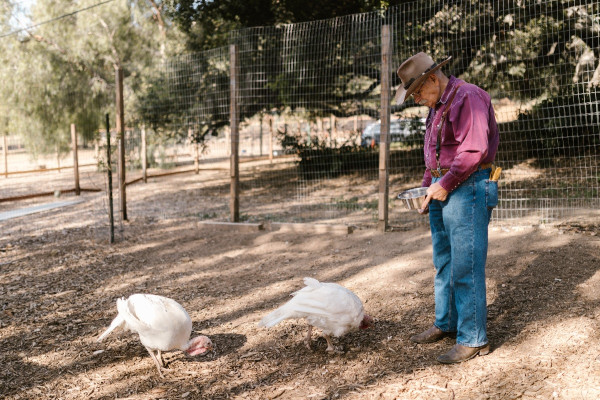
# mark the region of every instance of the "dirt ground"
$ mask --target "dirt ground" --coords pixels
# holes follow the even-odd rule
[[[488,332],[493,352],[460,365],[446,366],[436,363],[436,357],[454,345],[450,339],[431,345],[415,345],[407,338],[431,325],[434,305],[430,236],[426,225],[410,226],[384,234],[359,223],[354,232],[303,226],[274,226],[265,230],[233,230],[201,223],[196,212],[188,217],[167,212],[186,200],[161,192],[176,187],[181,191],[193,179],[183,175],[169,178],[169,187],[157,182],[131,187],[127,197],[131,206],[130,221],[117,226],[117,243],[108,245],[104,197],[86,192],[81,204],[0,222],[0,397],[7,399],[498,399],[600,399],[600,222],[597,214],[544,226],[491,226],[487,276],[489,313]],[[95,341],[116,314],[115,299],[138,292],[153,293],[175,298],[186,308],[194,322],[194,333],[208,335],[217,346],[213,354],[192,360],[179,352],[166,353],[169,372],[161,380],[149,355],[133,333],[112,334],[100,344]],[[260,318],[287,300],[290,293],[301,288],[303,276],[341,283],[363,299],[366,310],[377,319],[374,328],[345,335],[336,342],[344,351],[327,355],[325,340],[315,333],[312,352],[302,345],[307,326],[304,321],[286,321],[269,330],[256,326]],[[162,217],[136,216],[136,208],[148,192],[161,199],[154,205]],[[200,201],[211,202],[210,192]]]

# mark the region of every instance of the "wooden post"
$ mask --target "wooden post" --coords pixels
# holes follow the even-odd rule
[[[107,164],[108,186],[109,214],[109,222],[110,234],[109,243],[114,243],[114,227],[113,204],[112,179],[111,149],[111,143],[109,119],[109,115],[107,112],[106,117],[106,129],[107,151]]]
[[[321,117],[318,117],[317,120],[317,136],[322,137],[323,135],[323,121]]]
[[[199,144],[196,142],[194,142],[194,158],[195,174],[199,174]]]
[[[261,111],[260,116],[260,127],[259,132],[260,134],[259,147],[260,145],[259,154],[261,157],[263,154],[263,114]]]
[[[143,182],[147,184],[147,143],[145,126],[142,126],[141,133],[141,156],[142,170],[142,174]]]
[[[4,170],[5,178],[8,178],[8,153],[7,140],[7,136],[5,135],[3,135],[3,144],[4,164]]]
[[[123,93],[123,71],[121,67],[116,69],[116,123],[118,139],[118,163],[120,210],[122,220],[127,220],[126,201],[126,193],[125,144],[124,114]]]
[[[388,229],[388,208],[389,186],[389,172],[388,167],[389,163],[390,123],[391,64],[392,58],[392,51],[390,29],[390,25],[382,25],[382,56],[381,79],[381,131],[379,151],[379,176],[378,229],[384,232]]]
[[[55,146],[57,159],[57,169],[60,174],[61,169],[60,162],[60,155],[59,146],[58,142]]]
[[[271,164],[273,161],[273,144],[274,132],[273,121],[274,117],[272,115],[269,119],[270,136],[269,137],[269,158]]]
[[[230,197],[230,212],[232,222],[239,222],[239,123],[238,90],[239,81],[238,68],[238,50],[237,45],[230,45],[230,125],[231,131],[230,135],[231,145],[231,157],[230,174],[231,178]]]
[[[335,115],[332,114],[330,117],[330,133],[330,146],[331,148],[331,143],[333,143],[333,147],[337,147],[337,136],[336,119]]]
[[[79,174],[78,161],[77,136],[75,124],[71,124],[71,138],[72,142],[73,160],[73,165],[75,185],[75,193],[78,197],[80,194],[80,189]]]
[[[194,153],[194,162],[195,174],[199,174],[199,146],[197,142],[195,141],[193,128],[188,128],[188,137],[192,145],[192,146]]]

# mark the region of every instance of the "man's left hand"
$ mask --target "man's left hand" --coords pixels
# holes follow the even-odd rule
[[[426,192],[427,196],[423,202],[421,206],[421,210],[425,210],[429,203],[431,199],[442,201],[446,200],[448,195],[448,191],[441,186],[437,181],[429,187]]]

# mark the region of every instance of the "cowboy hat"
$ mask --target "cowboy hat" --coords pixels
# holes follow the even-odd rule
[[[401,84],[395,95],[394,100],[395,104],[400,104],[404,103],[405,99],[411,95],[425,80],[430,75],[446,64],[451,60],[451,56],[437,65],[430,56],[422,52],[420,52],[403,62],[397,70],[397,74],[401,81]]]

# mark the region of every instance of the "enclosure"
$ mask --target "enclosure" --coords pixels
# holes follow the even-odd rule
[[[394,72],[400,62],[418,51],[427,51],[436,60],[453,57],[445,72],[479,85],[491,94],[502,136],[496,162],[504,171],[500,184],[500,205],[494,222],[551,222],[564,217],[581,215],[598,207],[599,80],[598,43],[598,5],[593,2],[461,2],[415,1],[375,12],[319,21],[230,31],[227,46],[189,54],[165,54],[147,59],[129,48],[135,44],[123,41],[124,51],[141,59],[119,60],[90,81],[79,75],[56,86],[57,77],[49,73],[39,77],[47,80],[43,86],[20,68],[21,58],[6,59],[13,67],[5,85],[4,120],[2,202],[40,193],[19,178],[28,170],[49,188],[44,193],[73,189],[52,181],[55,169],[73,168],[72,128],[79,139],[80,167],[106,171],[106,138],[105,113],[109,116],[115,166],[124,164],[120,187],[139,179],[145,166],[160,174],[178,167],[211,177],[217,171],[231,177],[232,196],[199,212],[198,217],[223,220],[298,222],[321,221],[337,218],[381,221],[382,215],[391,214],[384,227],[413,222],[411,214],[394,214],[394,195],[404,189],[419,185],[423,170],[422,152],[423,120],[428,110],[409,102],[397,107],[388,100],[400,83]],[[83,13],[39,27],[32,39],[25,34],[2,37],[5,45],[23,58],[71,22],[70,32],[88,33],[102,45],[102,33],[96,32],[111,12],[127,15],[120,7],[96,8],[98,14]],[[390,132],[390,119],[411,125],[408,134],[397,140],[392,131],[390,144],[366,143],[361,140],[370,125],[383,120],[382,132]],[[254,207],[256,196],[268,201],[274,183],[288,187],[278,214]],[[106,178],[87,173],[89,189],[106,190]],[[345,190],[329,196],[328,186],[337,177],[344,177]],[[51,56],[41,51],[34,62],[45,62]],[[55,68],[71,68],[69,56]],[[123,117],[115,110],[121,98]],[[121,82],[113,69],[124,71]]]
[[[411,1],[381,11],[310,22],[227,31],[227,45],[190,53],[180,48],[180,32],[151,28],[147,3],[116,0],[56,16],[33,29],[0,35],[0,279],[0,397],[8,399],[484,399],[596,399],[600,397],[600,318],[599,159],[600,6],[594,1]],[[459,365],[443,367],[434,361],[453,344],[449,340],[428,346],[415,345],[407,338],[432,324],[434,275],[427,218],[402,208],[394,199],[400,191],[422,184],[424,121],[428,110],[409,102],[401,106],[389,103],[400,83],[394,72],[400,62],[420,50],[438,60],[453,56],[444,71],[486,89],[491,95],[501,134],[496,164],[503,168],[499,204],[492,216],[487,272],[490,354]],[[116,314],[115,299],[138,292],[154,293],[174,298],[188,310],[196,333],[209,336],[217,346],[214,353],[193,360],[177,352],[166,354],[169,373],[161,380],[144,348],[133,334],[112,335],[100,344],[95,341]],[[301,287],[304,276],[340,283],[354,291],[377,321],[373,328],[340,337],[341,353],[327,354],[321,336],[310,351],[304,347],[305,321],[287,321],[266,331],[256,323]],[[110,188],[114,194],[114,244],[110,244]]]

